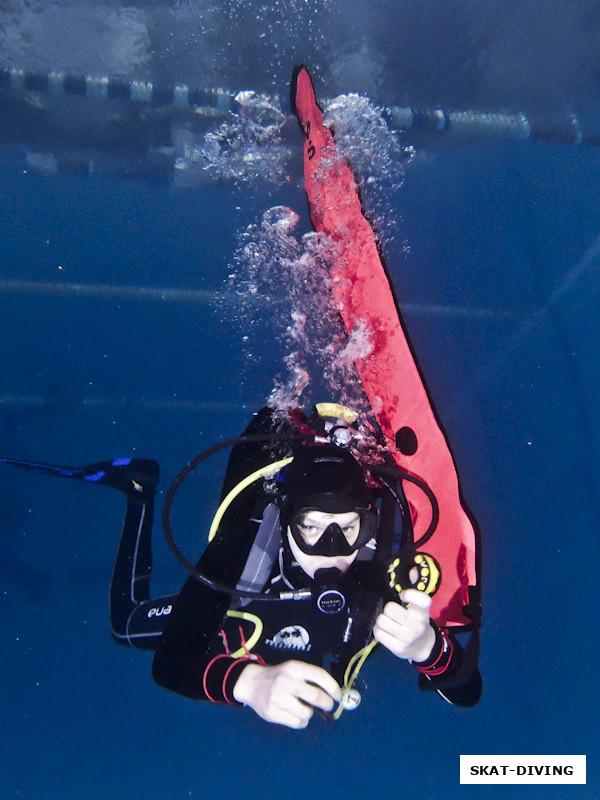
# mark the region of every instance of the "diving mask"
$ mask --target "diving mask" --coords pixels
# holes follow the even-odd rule
[[[331,513],[312,508],[305,508],[293,516],[290,526],[291,534],[298,547],[304,554],[329,557],[350,555],[362,547],[374,536],[376,529],[376,522],[374,511],[364,508],[338,513]]]

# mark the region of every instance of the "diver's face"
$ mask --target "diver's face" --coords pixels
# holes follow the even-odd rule
[[[298,515],[295,521],[296,528],[306,543],[310,546],[316,544],[325,531],[330,525],[335,523],[339,525],[346,540],[351,545],[357,541],[359,535],[361,522],[359,514],[353,511],[336,514],[328,513],[316,510],[309,510]],[[357,557],[358,549],[349,555],[335,555],[331,556],[315,555],[310,555],[302,551],[295,542],[289,527],[287,533],[289,543],[293,556],[301,568],[312,578],[319,569],[335,568],[344,573]]]

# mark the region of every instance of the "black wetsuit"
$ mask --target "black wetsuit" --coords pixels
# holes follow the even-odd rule
[[[113,636],[121,644],[156,650],[152,674],[159,684],[186,697],[232,703],[234,682],[251,659],[271,666],[293,658],[326,667],[341,684],[349,659],[370,640],[372,625],[384,602],[384,572],[367,547],[363,548],[354,564],[335,586],[316,584],[295,564],[288,549],[281,545],[277,507],[259,480],[243,492],[231,504],[214,540],[208,545],[198,565],[200,572],[222,585],[234,587],[244,583],[244,569],[258,532],[276,528],[274,552],[272,534],[263,591],[276,595],[294,589],[312,590],[304,600],[238,601],[190,577],[179,594],[150,599],[149,584],[151,569],[150,544],[154,489],[159,474],[154,461],[135,461],[119,470],[118,487],[114,473],[105,481],[127,493],[127,513],[111,586],[111,617]],[[477,667],[477,637],[473,636],[464,652],[453,636],[436,628],[436,644],[428,661],[418,665],[421,688],[439,690],[448,701],[460,705],[475,705],[481,693],[481,681]],[[233,448],[223,487],[222,498],[246,475],[288,454],[288,445],[246,443]],[[255,416],[245,433],[273,431],[271,413],[266,409]],[[283,434],[298,431],[291,422],[283,425]],[[325,590],[327,602],[316,602]],[[343,600],[336,599],[338,590]]]

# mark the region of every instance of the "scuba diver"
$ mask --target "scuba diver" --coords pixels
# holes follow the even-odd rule
[[[420,674],[419,688],[435,691],[453,705],[472,706],[478,702],[482,685],[477,666],[478,642],[476,629],[464,650],[449,629],[436,624],[428,613],[440,577],[439,564],[415,548],[410,510],[400,484],[416,480],[393,465],[381,447],[360,454],[365,435],[354,412],[336,404],[319,404],[308,419],[299,408],[282,415],[267,407],[255,415],[243,435],[207,451],[188,465],[170,487],[163,509],[163,520],[171,547],[192,573],[179,593],[151,598],[152,553],[151,540],[159,465],[151,459],[117,459],[80,468],[61,467],[2,458],[1,462],[29,470],[116,488],[126,496],[127,508],[109,590],[112,638],[121,645],[154,651],[153,677],[159,685],[189,698],[252,707],[264,720],[303,729],[315,711],[332,720],[358,705],[361,696],[355,685],[362,665],[378,643],[399,658],[409,660]],[[211,453],[233,443],[211,539],[196,567],[186,562],[172,540],[169,516],[172,500],[184,477]]]

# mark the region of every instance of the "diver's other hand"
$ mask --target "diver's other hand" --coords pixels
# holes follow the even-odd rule
[[[321,667],[293,660],[274,666],[263,666],[256,664],[250,664],[243,670],[235,684],[232,697],[237,701],[251,707],[258,715],[267,721],[298,729],[306,727],[316,708],[327,712],[332,710],[336,702],[341,701],[341,690],[334,678]]]
[[[388,602],[377,619],[373,631],[374,639],[398,657],[408,659],[415,662],[425,661],[431,654],[435,641],[435,631],[430,622],[429,612],[431,604],[431,597],[426,594],[415,589],[405,589],[400,594],[400,599],[408,606],[403,606],[395,602]]]

